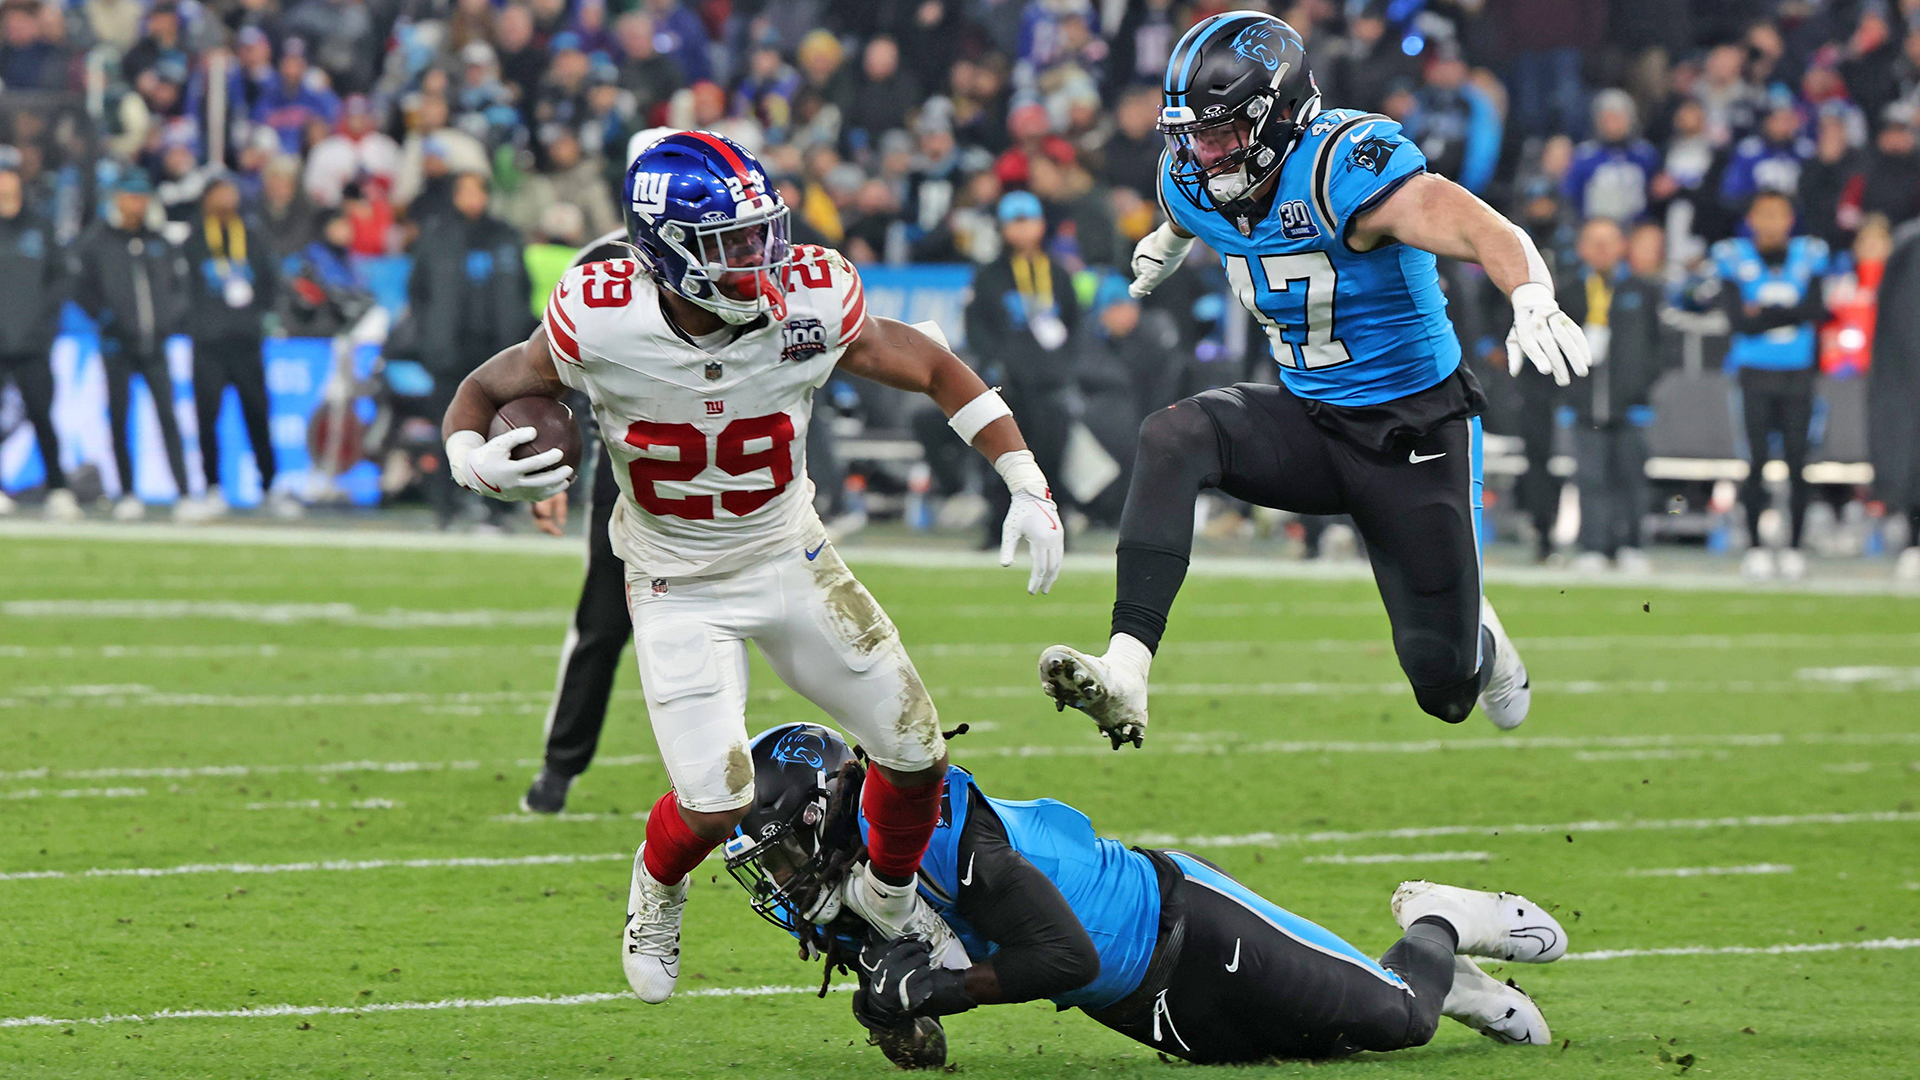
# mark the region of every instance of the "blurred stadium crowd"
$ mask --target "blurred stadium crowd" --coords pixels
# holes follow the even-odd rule
[[[289,515],[321,489],[275,481],[262,346],[284,336],[383,344],[386,360],[355,366],[300,433],[320,473],[375,455],[386,498],[404,491],[408,469],[387,459],[408,415],[336,407],[354,396],[412,402],[415,432],[466,370],[531,329],[541,300],[579,245],[620,225],[618,186],[632,134],[656,126],[711,128],[758,153],[794,210],[796,240],[838,246],[865,269],[928,263],[974,267],[962,351],[1003,386],[1046,465],[1093,523],[1116,519],[1139,418],[1206,385],[1273,377],[1265,345],[1204,253],[1142,304],[1125,294],[1127,253],[1156,222],[1157,90],[1171,46],[1192,23],[1241,0],[8,0],[0,5],[0,377],[11,383],[0,432],[35,427],[48,515],[70,517],[103,491],[126,518],[142,515],[126,433],[131,374],[171,401],[170,377],[192,381],[199,453],[162,408],[159,442],[187,517],[222,514],[222,390],[234,386],[262,492]],[[1836,554],[1877,552],[1920,534],[1920,245],[1920,0],[1303,0],[1265,4],[1301,32],[1327,105],[1380,111],[1404,124],[1430,163],[1530,229],[1553,263],[1565,306],[1615,343],[1592,381],[1568,390],[1503,375],[1507,306],[1474,266],[1445,268],[1454,322],[1493,399],[1489,469],[1515,512],[1499,518],[1546,559],[1565,547],[1585,566],[1638,566],[1642,547],[1666,535],[1737,553],[1764,540]],[[815,450],[821,494],[846,516],[896,506],[916,525],[979,485],[963,455],[887,393],[838,385],[822,398],[838,440]],[[1819,297],[1789,318],[1756,323],[1737,298],[1750,261],[1717,241],[1749,241],[1762,192],[1786,194]],[[110,462],[57,447],[49,358],[56,336],[96,326],[115,451]],[[1757,390],[1726,343],[1743,330],[1808,342]],[[1329,522],[1281,522],[1222,503],[1211,529],[1227,534],[1285,527],[1314,554]],[[63,477],[61,454],[101,474],[89,487]],[[415,471],[436,469],[430,432],[407,460]],[[191,360],[170,360],[165,341],[190,337]],[[1906,551],[1900,568],[1920,578],[1920,550]],[[1785,458],[1769,475],[1745,458]]]

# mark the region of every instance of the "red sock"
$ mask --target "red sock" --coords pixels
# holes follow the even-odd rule
[[[670,790],[656,802],[647,820],[644,862],[648,873],[657,881],[666,885],[676,884],[695,868],[718,844],[703,839],[688,826],[681,813],[674,792]]]
[[[862,808],[868,820],[868,851],[873,868],[882,875],[898,881],[910,880],[914,876],[938,823],[944,783],[936,782],[913,788],[902,789],[889,784],[877,767],[867,770],[862,791]]]

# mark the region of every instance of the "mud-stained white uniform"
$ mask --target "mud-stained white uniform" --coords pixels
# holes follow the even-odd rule
[[[570,270],[553,291],[542,322],[562,381],[589,395],[623,495],[610,523],[610,540],[627,567],[628,602],[649,716],[681,806],[711,813],[746,805],[754,788],[744,715],[749,677],[745,642],[752,639],[784,682],[820,707],[878,762],[901,771],[925,770],[944,752],[935,710],[890,620],[835,553],[813,508],[804,452],[813,391],[829,378],[847,346],[866,329],[867,315],[857,270],[835,251],[801,246],[786,277],[784,310],[698,346],[666,319],[653,280],[630,260],[592,263]]]

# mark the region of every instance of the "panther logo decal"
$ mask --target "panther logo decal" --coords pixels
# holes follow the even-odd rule
[[[1378,175],[1383,173],[1391,157],[1397,148],[1397,144],[1386,137],[1374,136],[1356,144],[1348,156],[1347,163],[1349,168],[1364,168]]]
[[[826,745],[824,739],[816,732],[804,729],[799,729],[787,733],[776,744],[771,754],[772,760],[778,763],[799,765],[818,770],[824,768]]]
[[[1276,71],[1279,67],[1279,58],[1271,44],[1272,28],[1264,24],[1256,24],[1240,32],[1229,45],[1237,55],[1262,65],[1267,71]]]

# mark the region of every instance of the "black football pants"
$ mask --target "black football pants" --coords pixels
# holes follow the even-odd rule
[[[66,488],[67,482],[60,463],[58,443],[51,416],[54,382],[48,353],[44,351],[16,354],[0,354],[0,389],[10,380],[18,387],[28,419],[34,429],[37,442],[46,470],[46,486],[49,491]]]
[[[1392,451],[1375,451],[1329,433],[1311,420],[1301,400],[1280,386],[1241,384],[1205,392],[1150,415],[1143,424],[1118,544],[1118,583],[1112,628],[1156,648],[1191,553],[1195,500],[1205,487],[1260,506],[1316,515],[1349,514],[1364,543],[1391,623],[1395,652],[1423,710],[1452,724],[1466,719],[1491,670],[1491,643],[1481,630],[1481,573],[1478,537],[1481,484],[1479,419],[1454,418]]]
[[[1763,467],[1770,458],[1770,434],[1779,433],[1783,459],[1789,474],[1790,547],[1800,548],[1806,511],[1810,503],[1812,488],[1803,475],[1808,457],[1816,375],[1812,369],[1777,371],[1746,368],[1738,372],[1750,471],[1740,490],[1752,544],[1759,547],[1759,518],[1770,502],[1763,476]]]
[[[262,339],[250,337],[196,340],[193,365],[194,394],[204,475],[209,493],[220,489],[220,452],[218,423],[225,387],[234,386],[260,476],[262,493],[271,490],[276,474],[276,458],[271,439]]]

